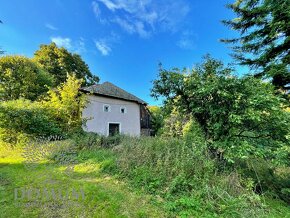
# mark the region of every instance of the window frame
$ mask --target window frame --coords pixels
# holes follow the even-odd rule
[[[127,108],[125,106],[121,106],[120,108],[120,112],[121,114],[125,114],[127,113]],[[124,113],[122,111],[122,109],[124,109]]]
[[[103,107],[103,112],[105,112],[108,113],[106,112],[111,112],[111,106],[108,104],[104,104]],[[108,107],[108,110],[106,111],[105,108]]]

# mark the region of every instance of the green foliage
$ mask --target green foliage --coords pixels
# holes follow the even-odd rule
[[[289,27],[290,13],[290,7],[289,0],[237,0],[232,4],[227,5],[238,17],[231,20],[222,21],[225,23],[224,24],[237,31],[242,35],[238,38],[221,40],[227,43],[231,43],[235,44],[232,48],[234,52],[233,56],[243,65],[248,65],[262,71],[257,74],[273,78],[272,83],[278,88],[289,90],[290,76],[289,69],[290,53],[289,55],[290,39]]]
[[[216,171],[216,165],[215,161],[211,159],[204,144],[201,141],[198,145],[189,141],[181,140],[183,139],[154,137],[156,138],[124,138],[119,145],[113,148],[116,158],[103,168],[104,172],[117,174],[121,177],[129,179],[133,186],[156,196],[159,203],[161,203],[171,216],[187,217],[210,216],[234,217],[255,216],[265,213],[260,198],[251,191],[252,186],[248,184],[247,180],[243,180],[238,173],[234,172],[229,173]]]
[[[162,135],[165,136],[175,137],[179,137],[183,136],[183,129],[189,120],[191,118],[187,115],[182,113],[175,107],[174,106],[170,114],[165,117],[164,121],[164,125],[162,129]]]
[[[82,125],[85,121],[82,120],[81,114],[85,104],[85,96],[79,94],[78,91],[81,81],[72,76],[68,76],[67,82],[61,85],[56,89],[49,91],[48,97],[38,102],[37,101],[33,102],[29,100],[22,99],[0,102],[0,139],[14,145],[20,141],[24,136],[29,137],[33,137],[57,135],[62,135],[71,134],[72,132],[80,130]]]
[[[61,130],[56,122],[51,115],[48,110],[47,110],[39,103],[34,103],[28,100],[20,99],[18,100],[1,102],[0,107],[0,128],[8,135],[14,135],[18,133],[24,133],[29,135],[40,136],[45,136],[54,134],[55,135],[60,134]]]
[[[0,58],[0,100],[15,100],[21,97],[27,99],[34,100],[42,94],[46,93],[53,82],[52,78],[49,74],[28,58],[21,56],[5,56]]]
[[[161,128],[164,124],[164,117],[163,113],[162,108],[161,108],[157,106],[148,106],[147,108],[149,109],[151,116],[151,126],[154,135],[159,135],[160,133]]]
[[[74,133],[72,136],[73,141],[75,142],[77,147],[79,150],[86,149],[90,149],[95,148],[100,146],[101,142],[101,137],[97,134],[92,132],[88,132],[80,131],[78,133]]]
[[[42,102],[43,105],[51,111],[56,120],[58,120],[62,128],[65,132],[71,132],[78,131],[81,127],[83,123],[82,114],[82,110],[85,106],[86,102],[86,98],[85,95],[79,93],[79,88],[81,87],[82,81],[81,79],[77,79],[74,74],[73,76],[67,75],[67,79],[65,83],[60,84],[56,89],[49,90],[48,95]]]
[[[99,148],[108,148],[113,147],[119,144],[126,136],[122,135],[117,135],[111,136],[105,137],[107,136],[101,136],[96,133],[90,132],[86,132],[82,130],[81,130],[76,133],[76,132],[73,133],[71,137],[75,142],[78,149],[80,150],[87,149],[87,150]]]
[[[251,178],[255,184],[254,189],[255,192],[260,194],[262,193],[274,198],[279,198],[283,200],[289,204],[290,202],[290,194],[289,190],[290,184],[290,169],[285,167],[278,167],[278,168],[262,159],[253,159],[245,161],[239,163],[239,167],[242,175],[245,177]]]
[[[277,155],[282,147],[289,145],[289,136],[290,114],[286,111],[286,107],[283,100],[275,95],[273,88],[270,84],[248,76],[239,78],[231,74],[231,69],[225,66],[219,61],[207,56],[202,64],[197,66],[189,73],[181,73],[177,68],[170,71],[162,70],[159,75],[158,79],[154,81],[154,85],[152,91],[152,95],[157,98],[161,96],[166,98],[166,104],[174,105],[182,116],[190,115],[198,122],[204,133],[209,146],[220,155],[224,156],[227,160],[231,162],[237,159],[249,158],[253,155],[258,156],[272,160],[278,157]],[[182,122],[178,125],[180,130],[185,122]]]
[[[82,59],[80,55],[71,53],[64,48],[58,48],[55,43],[52,43],[48,45],[41,45],[39,50],[36,51],[33,59],[52,75],[54,76],[55,80],[55,84],[56,86],[66,81],[67,74],[75,74],[76,78],[83,79],[83,85],[91,85],[98,82],[99,78],[91,73],[88,66]]]

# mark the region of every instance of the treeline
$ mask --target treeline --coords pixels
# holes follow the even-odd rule
[[[4,56],[0,58],[0,124],[0,141],[4,142],[12,146],[24,143],[31,138],[55,135],[66,137],[81,129],[83,122],[81,114],[85,104],[85,97],[79,91],[80,86],[89,85],[98,82],[99,78],[91,73],[87,65],[79,55],[71,53],[64,48],[59,48],[53,43],[46,45],[41,45],[32,58],[16,55],[8,56]]]
[[[52,88],[56,87],[67,80],[67,75],[74,75],[78,79],[82,79],[82,85],[90,85],[99,81],[99,78],[91,73],[87,64],[81,59],[80,55],[71,53],[64,48],[58,48],[54,42],[48,45],[41,45],[39,50],[37,50],[32,58],[28,58],[24,56],[13,55],[11,56],[4,56],[0,58],[0,101],[11,100],[15,100],[19,98],[23,98],[31,100],[35,100]]]

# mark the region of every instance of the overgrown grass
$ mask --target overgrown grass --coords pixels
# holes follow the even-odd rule
[[[237,171],[218,171],[216,162],[210,158],[205,147],[201,147],[180,139],[168,138],[123,138],[120,144],[110,149],[97,149],[92,153],[88,151],[82,152],[83,158],[88,154],[89,160],[98,162],[100,158],[104,161],[101,166],[102,172],[117,176],[117,178],[127,181],[137,190],[154,195],[156,202],[162,206],[167,212],[168,216],[195,217],[286,217],[290,210],[281,201],[279,209],[269,206],[264,197],[253,193],[253,181],[250,179],[243,179]]]
[[[25,165],[25,160],[21,155],[25,151],[20,147],[12,148],[2,145],[0,153],[0,200],[1,217],[278,217],[287,217],[290,212],[290,208],[282,201],[264,197],[253,192],[253,181],[242,176],[238,171],[220,170],[216,162],[209,156],[206,146],[196,145],[188,140],[172,138],[134,138],[119,136],[112,138],[102,138],[92,135],[85,135],[85,139],[76,135],[74,139],[76,144],[69,140],[60,142],[58,149],[53,148],[42,158],[35,160],[33,165]],[[83,190],[85,198],[77,199],[70,198],[66,201],[59,199],[37,199],[38,204],[27,207],[24,203],[30,202],[26,199],[14,200],[14,188],[31,187],[41,189]],[[73,171],[67,174],[66,169],[73,166]],[[38,155],[37,143],[33,150]]]
[[[102,152],[98,152],[80,153],[79,157],[80,161],[74,165],[74,171],[68,175],[65,170],[69,165],[64,166],[50,161],[46,159],[36,161],[32,168],[25,165],[25,160],[22,156],[23,152],[23,148],[12,148],[0,145],[0,204],[1,218],[28,217],[165,217],[164,213],[158,208],[151,203],[151,196],[135,192],[130,189],[127,184],[107,175],[100,173],[101,166],[110,158],[108,155],[106,159],[97,158],[106,154],[106,151]],[[83,190],[84,194],[84,198],[75,199],[71,197],[67,200],[57,199],[47,199],[44,197],[29,199],[25,196],[22,200],[20,190],[16,201],[14,192],[17,187],[19,189],[24,188],[27,190],[31,188],[42,190],[46,189],[50,191],[53,189],[71,193],[75,190],[78,191]],[[85,155],[91,155],[93,160],[81,161]]]

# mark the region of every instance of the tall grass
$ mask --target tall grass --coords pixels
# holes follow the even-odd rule
[[[237,172],[221,172],[217,170],[217,163],[210,157],[205,146],[197,145],[181,139],[155,137],[157,138],[126,138],[125,136],[118,146],[112,148],[116,155],[116,161],[109,166],[104,167],[104,171],[108,173],[118,173],[119,177],[126,178],[134,186],[156,196],[158,200],[168,211],[173,216],[177,215],[186,217],[203,215],[214,216],[231,216],[236,217],[257,216],[261,216],[265,215],[263,204],[259,196],[253,193],[252,188],[252,181],[243,179]]]

